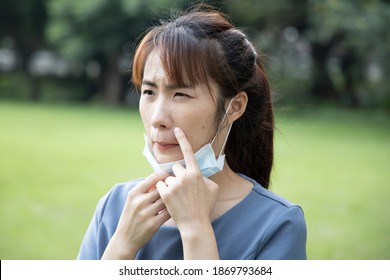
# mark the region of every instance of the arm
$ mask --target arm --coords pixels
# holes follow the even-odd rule
[[[173,170],[174,176],[169,176],[163,181],[158,182],[156,186],[167,209],[178,228],[182,239],[184,259],[219,259],[219,256],[214,232],[211,225],[210,214],[215,205],[218,189],[218,185],[212,181],[202,176],[191,146],[183,132],[176,127],[175,134],[181,148],[186,164],[186,168],[179,164],[173,165]]]
[[[219,260],[219,255],[216,241],[214,231],[210,223],[206,223],[202,226],[200,225],[198,226],[194,225],[194,228],[186,231],[182,229],[180,232],[182,238],[183,244],[183,252],[185,260],[203,260]]]
[[[155,184],[160,180],[166,178],[167,174],[163,173],[156,173],[149,176],[129,192],[117,226],[116,230],[103,254],[102,259],[134,259],[139,249],[150,240],[161,225],[170,218],[169,213],[166,211],[165,206],[161,199],[159,194],[155,188]]]

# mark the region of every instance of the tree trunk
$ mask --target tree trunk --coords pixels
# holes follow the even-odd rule
[[[329,54],[331,50],[332,45],[330,44],[312,43],[312,55],[314,62],[313,84],[311,90],[311,95],[315,98],[319,100],[329,100],[336,101],[339,99],[339,95],[330,76],[326,65]]]
[[[103,89],[103,99],[104,103],[111,105],[115,105],[119,103],[121,99],[122,91],[122,78],[118,66],[118,56],[113,56],[108,59],[107,68],[103,75],[104,82]]]
[[[26,73],[28,81],[29,89],[30,93],[29,97],[30,96],[31,101],[36,102],[40,101],[41,99],[41,91],[40,82],[39,78],[35,77],[28,73]]]
[[[41,85],[40,78],[35,76],[31,73],[29,71],[28,64],[32,55],[33,51],[34,50],[28,51],[23,51],[22,49],[22,68],[21,70],[24,76],[28,89],[28,96],[31,101],[36,102],[40,101],[41,99]]]
[[[360,66],[359,60],[354,49],[348,47],[345,51],[341,58],[341,68],[344,78],[344,93],[345,101],[349,107],[354,108],[359,107],[359,101],[357,95],[356,89],[355,88],[355,84],[358,79],[356,74],[362,69],[361,64]]]

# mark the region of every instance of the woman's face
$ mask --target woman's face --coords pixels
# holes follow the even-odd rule
[[[174,128],[179,127],[183,130],[192,146],[194,153],[199,150],[202,146],[210,142],[215,135],[216,130],[214,121],[217,109],[217,105],[212,96],[218,94],[217,85],[212,80],[210,84],[212,90],[211,94],[207,85],[189,85],[185,87],[179,87],[169,81],[166,75],[158,53],[154,51],[149,56],[146,62],[143,79],[141,87],[141,95],[139,108],[146,134],[149,138],[151,147],[156,159],[160,163],[164,163],[179,160],[183,158],[182,152],[174,135]]]

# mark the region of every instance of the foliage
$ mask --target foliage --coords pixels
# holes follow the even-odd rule
[[[58,1],[51,1],[49,8],[51,12],[50,23],[48,27],[48,37],[50,42],[67,58],[74,61],[97,61],[102,69],[100,89],[104,98],[107,103],[116,103],[123,99],[125,91],[120,75],[129,70],[132,52],[136,40],[144,30],[151,26],[153,20],[156,16],[155,11],[170,7],[170,1],[165,0],[151,1],[134,0],[130,1],[122,0],[103,0],[95,1],[62,0]]]
[[[42,45],[44,38],[44,33],[48,17],[46,7],[46,1],[40,0],[21,0],[19,1],[6,1],[2,4],[2,8],[0,11],[0,29],[1,39],[7,36],[12,37],[17,48],[22,50],[26,50],[30,49],[33,50]]]
[[[31,100],[38,100],[40,94],[39,83],[29,72],[28,68],[31,57],[35,51],[45,47],[45,36],[44,34],[48,19],[46,1],[44,0],[22,0],[20,1],[5,1],[2,5],[0,12],[0,49],[3,45],[8,48],[13,48],[19,53],[19,63],[14,67],[25,76],[26,83],[29,90],[29,95]]]
[[[270,1],[246,0],[240,1],[226,0],[224,1],[201,1],[207,3],[213,3],[231,16],[236,25],[244,29],[267,56],[270,75],[276,91],[281,91],[287,102],[318,101],[330,101],[349,106],[374,106],[390,104],[390,82],[386,78],[390,73],[389,58],[390,31],[387,27],[387,20],[390,16],[390,4],[386,0],[346,1],[331,0],[327,1],[311,0],[278,0]],[[128,84],[132,53],[138,38],[146,29],[156,23],[157,19],[169,16],[172,10],[181,9],[191,5],[191,1],[145,0],[23,0],[5,2],[0,13],[0,47],[11,48],[22,54],[20,60],[26,74],[32,54],[41,49],[47,49],[59,56],[69,64],[70,74],[62,79],[79,79],[79,83],[84,83],[88,93],[82,95],[94,99],[99,98],[108,103],[124,103],[131,89]],[[33,99],[39,99],[40,81],[31,73],[26,79]]]
[[[306,80],[304,89],[306,93],[321,100],[334,100],[350,106],[361,106],[379,102],[389,98],[389,91],[390,83],[385,79],[390,70],[387,62],[390,58],[390,53],[387,46],[390,42],[390,33],[387,27],[387,20],[390,16],[390,6],[388,2],[376,0],[368,1],[339,1],[335,0],[323,1],[312,0],[298,1],[277,0],[273,1],[229,1],[226,6],[232,16],[237,19],[239,25],[254,27],[253,36],[258,38],[260,45],[272,56],[276,56],[272,62],[277,75],[288,72],[280,78],[286,81],[290,91],[294,94],[293,99],[301,90],[302,80]],[[307,76],[307,68],[311,69]]]
[[[364,101],[359,98],[359,89],[374,94],[372,87],[365,85],[372,82],[371,80],[379,79],[382,77],[370,77],[366,71],[374,65],[385,72],[389,71],[386,60],[390,59],[390,54],[386,45],[390,42],[390,33],[387,27],[387,20],[390,15],[390,7],[387,1],[315,1],[311,0],[309,7],[311,11],[309,19],[309,27],[306,32],[306,36],[314,46],[323,45],[327,45],[329,49],[328,59],[332,56],[338,59],[339,68],[343,76],[343,86],[337,94],[339,98],[343,98],[343,100],[353,106],[357,106],[359,103]],[[388,82],[383,79],[384,84]],[[380,56],[383,60],[379,59]]]

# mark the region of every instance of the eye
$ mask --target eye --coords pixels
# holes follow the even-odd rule
[[[192,97],[187,94],[180,92],[176,92],[174,95],[174,97]]]
[[[151,90],[143,90],[142,93],[144,95],[154,95],[154,92]]]

